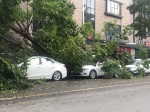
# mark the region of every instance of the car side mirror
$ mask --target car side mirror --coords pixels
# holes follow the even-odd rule
[[[98,66],[101,66],[102,64],[103,63],[98,63]]]

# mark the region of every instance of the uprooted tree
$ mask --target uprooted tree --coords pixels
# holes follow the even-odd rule
[[[68,71],[75,70],[79,70],[82,65],[84,60],[92,58],[92,54],[96,54],[96,61],[103,59],[103,57],[108,58],[117,48],[117,43],[113,41],[108,42],[101,44],[99,42],[100,37],[101,39],[101,34],[96,34],[95,37],[98,40],[91,45],[93,47],[88,47],[85,42],[88,35],[94,34],[94,30],[91,28],[87,34],[85,27],[91,27],[90,23],[85,25],[80,28],[72,18],[74,13],[75,7],[72,3],[69,3],[64,0],[6,0],[0,0],[0,56],[3,63],[0,64],[4,64],[10,68],[8,65],[12,64],[16,64],[18,62],[22,61],[26,61],[27,57],[33,54],[42,55],[46,55],[66,64]],[[0,70],[0,77],[2,77],[6,74],[2,67]],[[11,65],[12,66],[10,70],[13,71],[18,68]],[[6,82],[0,78],[0,84],[1,86],[5,86],[1,82]],[[22,76],[21,72],[18,70],[18,75]],[[11,58],[11,62],[6,60]],[[118,35],[119,38],[124,36]],[[23,81],[26,81],[26,79],[23,78]],[[21,80],[16,80],[19,81]],[[25,86],[27,85],[22,85]]]
[[[125,69],[124,65],[130,61],[131,59],[131,55],[128,53],[121,53],[117,52],[119,45],[118,47],[118,43],[121,39],[126,40],[128,39],[128,35],[131,35],[132,33],[132,28],[129,26],[124,26],[124,27],[121,33],[114,35],[114,38],[110,40],[105,40],[101,39],[103,38],[102,36],[105,31],[105,29],[109,29],[108,28],[112,31],[116,31],[114,30],[118,29],[118,25],[115,23],[118,21],[114,20],[112,21],[104,22],[104,27],[102,30],[102,32],[95,34],[94,39],[93,37],[92,43],[88,44],[86,48],[88,48],[86,52],[88,52],[89,57],[86,60],[88,60],[84,63],[89,64],[94,64],[94,63],[99,61],[104,62],[102,69],[104,70],[107,75],[117,74],[119,73],[121,78],[131,78],[131,74],[127,71]],[[82,29],[81,35],[82,34],[86,39],[89,34],[92,34],[93,30],[92,29],[92,24],[90,23],[86,23],[81,27]],[[119,64],[121,64],[123,66],[123,70],[120,70]],[[93,54],[94,56],[95,57],[91,57]],[[89,59],[90,56],[91,58],[93,59]],[[91,30],[88,30],[89,29]]]
[[[73,12],[74,14],[75,6],[71,3],[69,3],[64,0],[10,0],[0,0],[0,57],[2,57],[3,63],[0,63],[1,67],[5,65],[9,68],[9,64],[16,64],[18,62],[24,61],[28,58],[26,57],[34,54],[35,55],[46,55],[66,64],[69,71],[74,70],[81,68],[82,61],[86,56],[86,52],[84,52],[85,48],[85,38],[79,35],[80,30],[77,24],[72,18]],[[12,67],[9,72],[5,73],[7,70],[0,68],[0,87],[3,87],[3,90],[9,88],[5,86],[9,86],[13,79],[14,82],[17,77],[9,78],[9,83],[4,81],[8,79],[8,77],[4,77],[9,73],[15,73],[15,71],[19,71],[17,75],[19,77],[18,75],[22,76],[21,72],[16,67]],[[16,85],[13,81],[11,89]],[[23,81],[26,82],[26,78],[23,78]],[[22,87],[25,86],[22,82]],[[6,65],[5,63],[10,63]],[[21,81],[20,79],[16,81]]]
[[[76,69],[76,65],[81,66],[82,62],[82,60],[86,55],[84,52],[85,47],[84,38],[78,35],[79,33],[79,28],[75,21],[72,18],[73,12],[74,14],[75,6],[71,3],[69,3],[64,0],[39,0],[11,0],[13,1],[7,0],[1,0],[0,5],[0,40],[3,46],[1,46],[2,52],[4,55],[4,49],[6,48],[4,43],[8,43],[11,47],[8,48],[7,53],[11,51],[11,55],[15,53],[15,50],[12,51],[12,48],[16,48],[17,52],[21,53],[25,50],[29,50],[28,55],[32,53],[32,54],[39,53],[53,58],[66,64],[68,68],[72,69]]]

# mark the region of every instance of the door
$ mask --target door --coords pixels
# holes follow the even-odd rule
[[[99,76],[104,75],[104,71],[102,70],[101,69],[101,68],[103,64],[104,63],[98,62],[96,65],[97,71],[98,71],[97,75]]]
[[[147,70],[146,68],[146,73],[150,73],[150,60],[148,60],[149,64],[149,68]]]
[[[28,64],[27,68],[28,66],[27,71],[28,79],[40,79],[41,77],[41,72],[42,74],[41,68],[42,64],[41,66],[39,58],[33,58],[29,60],[28,63]]]
[[[49,58],[41,58],[41,60],[42,68],[41,66],[42,72],[42,76],[43,78],[52,79],[52,76],[55,71],[56,71],[54,62]]]

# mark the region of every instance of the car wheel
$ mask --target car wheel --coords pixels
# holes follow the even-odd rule
[[[52,78],[54,81],[58,81],[62,79],[62,77],[61,72],[57,71],[55,73],[54,71],[53,78]]]
[[[89,74],[89,75],[91,79],[95,79],[97,76],[97,74],[95,70],[91,70]]]
[[[113,74],[113,78],[115,78],[119,77],[117,74]]]

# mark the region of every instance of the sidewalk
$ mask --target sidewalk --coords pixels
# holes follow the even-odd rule
[[[107,87],[112,86],[118,86],[124,84],[135,84],[142,83],[144,82],[149,84],[150,82],[150,76],[146,76],[143,78],[138,78],[126,80],[120,79],[111,78],[107,78],[89,79],[77,78],[75,79],[67,79],[60,81],[50,81],[44,82],[41,84],[35,85],[31,88],[25,90],[21,90],[14,93],[4,94],[0,93],[0,101],[9,100],[25,98],[27,98],[39,96],[53,95],[63,93],[73,92],[89,90],[92,88],[99,88],[99,89],[104,87],[107,86]]]

